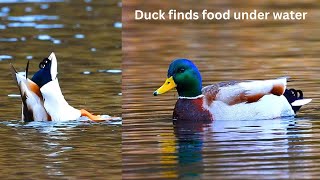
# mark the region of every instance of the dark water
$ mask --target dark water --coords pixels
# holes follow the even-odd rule
[[[62,91],[67,101],[73,106],[79,109],[84,108],[96,114],[107,114],[113,116],[121,116],[121,3],[117,1],[91,0],[12,0],[0,0],[0,95],[0,134],[1,138],[0,149],[0,179],[49,179],[89,179],[93,177],[103,179],[107,176],[112,179],[121,179],[121,121],[110,124],[97,124],[73,122],[63,123],[41,123],[21,124],[19,121],[21,117],[21,102],[19,98],[14,97],[18,90],[12,79],[9,68],[10,61],[20,71],[24,71],[28,58],[30,62],[30,77],[38,68],[38,63],[53,51],[55,52],[58,60],[58,77]]]
[[[123,110],[124,126],[122,152],[123,150],[123,178],[128,179],[164,179],[173,178],[196,179],[230,179],[235,178],[268,179],[291,178],[314,178],[319,177],[320,149],[320,127],[319,100],[320,41],[319,4],[315,1],[289,1],[262,1],[256,2],[214,1],[159,1],[155,2],[137,1],[125,1],[123,9],[124,30],[123,35],[124,46],[123,75]],[[192,59],[200,69],[205,86],[219,81],[234,80],[259,79],[275,78],[286,75],[292,78],[287,87],[304,90],[305,97],[313,98],[312,103],[302,108],[297,117],[271,120],[251,121],[216,121],[210,124],[180,124],[174,127],[171,119],[173,107],[178,96],[174,91],[154,98],[151,94],[164,82],[168,65],[173,59],[182,57]],[[228,9],[240,11],[250,11],[254,9],[269,11],[307,11],[309,15],[305,21],[201,21],[192,22],[174,21],[133,21],[133,13],[135,9],[150,10],[165,9],[163,10],[176,9],[182,11],[206,9],[213,11],[222,11]]]

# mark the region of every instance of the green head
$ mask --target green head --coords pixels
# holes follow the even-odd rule
[[[154,95],[162,94],[174,88],[176,88],[178,92],[179,96],[188,97],[195,97],[202,94],[201,90],[202,88],[202,79],[200,73],[198,69],[193,63],[193,62],[187,59],[177,59],[172,62],[169,67],[167,77],[168,77],[166,81],[158,90],[154,92]]]

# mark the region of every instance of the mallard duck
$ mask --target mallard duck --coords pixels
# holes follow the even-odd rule
[[[96,116],[83,109],[79,110],[69,105],[65,99],[61,91],[58,80],[57,75],[58,74],[57,67],[57,60],[55,54],[51,53],[49,57],[44,59],[39,65],[39,69],[34,75],[31,80],[27,78],[29,62],[28,63],[26,71],[26,78],[18,73],[11,64],[12,73],[20,91],[22,101],[22,105],[23,113],[22,120],[27,122],[35,120],[40,121],[48,120],[57,121],[76,120],[83,116],[87,116],[90,120],[97,121],[104,121],[100,116]]]
[[[163,85],[153,93],[156,96],[164,93],[172,89],[176,88],[179,96],[174,108],[173,119],[178,120],[192,120],[196,121],[207,120],[247,120],[270,119],[289,116],[294,116],[301,106],[311,102],[311,99],[303,99],[303,94],[301,90],[286,89],[287,77],[282,77],[277,79],[265,80],[237,81],[221,82],[202,88],[202,78],[198,69],[194,63],[187,59],[177,59],[172,62],[169,67],[167,77],[168,77]]]

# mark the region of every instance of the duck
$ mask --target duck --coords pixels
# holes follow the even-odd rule
[[[48,58],[44,58],[39,64],[39,69],[30,80],[28,77],[29,60],[26,69],[26,75],[25,77],[16,71],[11,63],[11,72],[20,92],[22,103],[22,121],[26,122],[35,121],[63,121],[76,120],[83,116],[85,116],[92,121],[98,122],[101,121],[106,121],[99,116],[95,115],[84,109],[77,109],[71,106],[65,99],[62,93],[57,76],[58,75],[57,66],[57,59],[53,51]]]
[[[178,98],[173,111],[173,120],[203,121],[224,120],[248,120],[271,119],[286,117],[295,116],[298,110],[304,105],[310,103],[313,99],[304,99],[302,90],[288,89],[286,88],[288,77],[282,77],[274,79],[264,80],[225,81],[213,84],[202,88],[202,77],[198,68],[191,60],[185,59],[175,59],[169,66],[167,78],[162,86],[152,93],[155,96],[163,94],[175,88],[178,93]]]

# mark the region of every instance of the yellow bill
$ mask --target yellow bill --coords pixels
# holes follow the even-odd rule
[[[166,79],[165,83],[153,93],[154,96],[158,96],[157,95],[165,93],[169,91],[177,86],[174,81],[172,75],[171,77]]]

